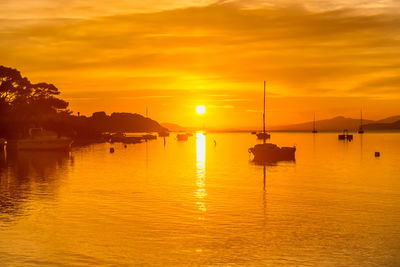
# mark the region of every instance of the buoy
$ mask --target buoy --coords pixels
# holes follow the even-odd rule
[[[124,144],[124,148],[127,148],[127,146],[128,145]]]
[[[380,152],[375,152],[375,157],[380,157]]]
[[[110,149],[110,153],[114,153],[114,148],[112,146]]]

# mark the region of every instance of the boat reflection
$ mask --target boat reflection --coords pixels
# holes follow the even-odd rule
[[[202,212],[206,212],[205,198],[207,195],[205,185],[206,168],[205,170],[206,156],[206,136],[199,132],[196,135],[196,183],[197,189],[195,192],[195,196],[197,199],[196,205],[197,203],[198,209]]]
[[[278,160],[254,160],[254,159],[249,162],[257,166],[262,166],[263,168],[263,184],[264,192],[266,189],[266,171],[267,167],[274,167],[278,166],[278,163],[295,164],[295,160],[284,160],[286,161]]]
[[[0,156],[0,223],[10,222],[14,220],[19,216],[27,215],[29,212],[29,205],[34,201],[51,198],[55,197],[60,181],[59,177],[61,169],[66,167],[68,161],[73,162],[68,152],[58,151],[15,151],[12,153],[8,153]]]

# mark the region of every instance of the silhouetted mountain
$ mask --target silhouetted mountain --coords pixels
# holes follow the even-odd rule
[[[316,129],[319,131],[341,131],[345,129],[352,131],[358,130],[360,126],[360,118],[346,118],[342,116],[338,116],[331,119],[328,119],[316,121]],[[400,116],[392,116],[387,118],[375,121],[363,119],[363,128],[367,130],[377,130],[382,129],[387,130],[396,129],[398,121],[400,121]],[[303,123],[290,125],[277,126],[273,126],[268,129],[272,130],[295,131],[311,131],[313,128],[313,121]]]
[[[389,123],[387,124],[393,123],[399,121],[400,121],[400,116],[393,116],[380,120],[372,122],[375,123]]]
[[[97,131],[104,132],[158,132],[167,131],[167,129],[163,127],[157,122],[149,118],[144,117],[140,114],[124,113],[113,113],[108,117],[105,112],[95,112],[92,116],[88,118],[88,123],[92,125]]]
[[[398,121],[390,123],[372,123],[364,125],[363,126],[364,129],[367,130],[400,130],[400,120],[398,120]]]
[[[171,123],[161,123],[161,126],[166,128],[170,131],[176,132],[185,131],[188,129],[177,124]]]
[[[360,125],[360,119],[346,118],[342,116],[338,116],[331,119],[328,119],[316,121],[316,129],[319,131],[341,131],[344,129],[353,130],[357,130]],[[270,127],[274,130],[302,131],[311,131],[313,128],[313,121],[298,124],[282,126]],[[371,120],[363,120],[363,124],[374,122]]]

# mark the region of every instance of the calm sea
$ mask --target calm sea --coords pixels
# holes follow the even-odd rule
[[[400,134],[355,134],[353,142],[347,143],[337,140],[337,135],[330,133],[272,133],[271,141],[280,145],[297,145],[296,161],[264,166],[253,164],[247,150],[256,143],[255,136],[245,133],[195,135],[186,142],[178,142],[174,134],[166,139],[165,146],[163,139],[135,145],[99,144],[73,149],[70,154],[49,152],[24,152],[0,156],[0,266],[81,266],[94,265],[123,266],[141,265],[158,266],[186,266],[190,265],[225,266],[241,265],[266,266],[400,266]],[[381,151],[381,158],[374,158],[374,151]],[[115,154],[108,153],[111,146],[115,147]]]

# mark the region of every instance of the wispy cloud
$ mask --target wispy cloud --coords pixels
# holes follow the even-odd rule
[[[177,105],[196,97],[197,102],[208,102],[211,106],[223,102],[243,111],[253,110],[260,96],[248,92],[262,89],[262,80],[267,80],[268,97],[354,97],[374,97],[399,98],[400,56],[400,19],[397,1],[310,1],[295,4],[291,1],[205,1],[198,5],[192,1],[161,1],[159,10],[151,10],[151,1],[131,5],[135,1],[97,1],[94,7],[91,1],[30,1],[16,0],[0,4],[0,19],[0,52],[1,64],[18,68],[35,82],[46,81],[54,83],[65,93],[105,91],[116,95],[118,91],[159,90],[176,90],[180,100],[173,103]],[[29,19],[28,15],[10,19],[5,17],[4,12],[22,11],[32,5],[36,19]],[[138,96],[129,96],[126,100],[142,99],[151,100],[148,93]],[[288,109],[296,108],[288,101],[283,106]],[[147,6],[146,12],[137,13],[143,5]],[[105,12],[106,2],[110,5],[110,13]],[[201,90],[204,94],[193,94],[192,90]],[[170,96],[160,91],[154,96]],[[60,7],[60,13],[51,13],[56,7]],[[48,4],[42,15],[38,10]]]

